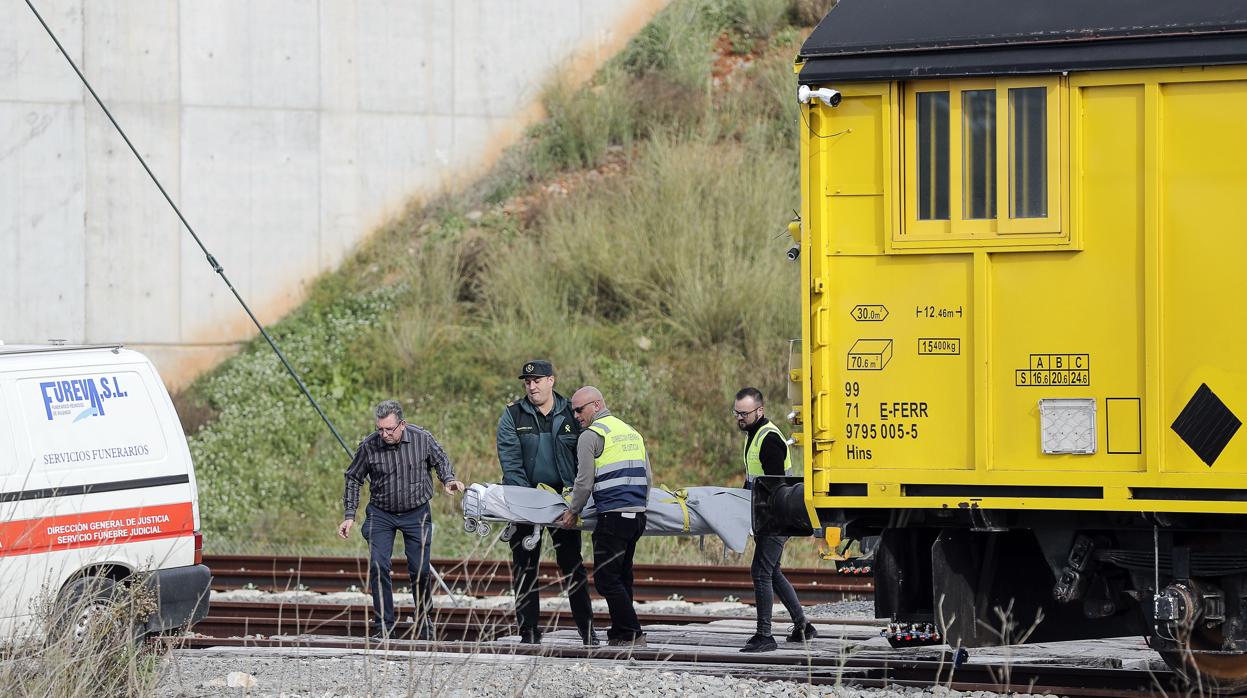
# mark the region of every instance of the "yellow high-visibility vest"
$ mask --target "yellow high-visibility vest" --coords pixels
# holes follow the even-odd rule
[[[595,470],[593,493],[595,507],[598,512],[610,511],[628,507],[646,507],[648,500],[649,479],[646,467],[647,457],[643,438],[638,432],[621,420],[608,414],[594,421],[588,428],[604,438],[603,452],[594,460]]]
[[[775,424],[769,421],[759,429],[751,441],[747,441],[743,454],[747,482],[752,483],[755,478],[765,474],[760,458],[761,445],[765,436],[770,433],[774,433],[783,440],[783,434]],[[793,474],[792,470],[791,453],[786,450],[784,464],[784,474],[789,476]]]

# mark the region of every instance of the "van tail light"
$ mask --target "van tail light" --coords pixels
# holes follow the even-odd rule
[[[201,531],[197,530],[193,533],[194,541],[194,564],[197,565],[202,564],[203,560],[203,536]]]

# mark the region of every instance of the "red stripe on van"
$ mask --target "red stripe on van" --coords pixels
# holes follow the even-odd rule
[[[190,536],[194,534],[193,510],[191,502],[103,511],[15,521],[0,524],[0,556],[24,555],[76,548],[93,547],[173,537]]]

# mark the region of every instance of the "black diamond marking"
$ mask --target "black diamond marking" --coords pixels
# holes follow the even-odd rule
[[[1195,453],[1205,464],[1211,467],[1242,424],[1236,416],[1211,390],[1206,384],[1202,384],[1170,427]]]

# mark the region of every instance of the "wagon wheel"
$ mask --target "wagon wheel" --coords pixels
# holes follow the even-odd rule
[[[1197,650],[1220,650],[1223,646],[1223,636],[1220,626],[1210,629],[1201,626],[1195,629],[1189,639],[1189,647],[1197,652],[1179,651],[1161,652],[1163,659],[1174,670],[1185,678],[1188,683],[1204,692],[1219,694],[1235,694],[1247,690],[1247,653],[1215,654],[1201,654]]]

